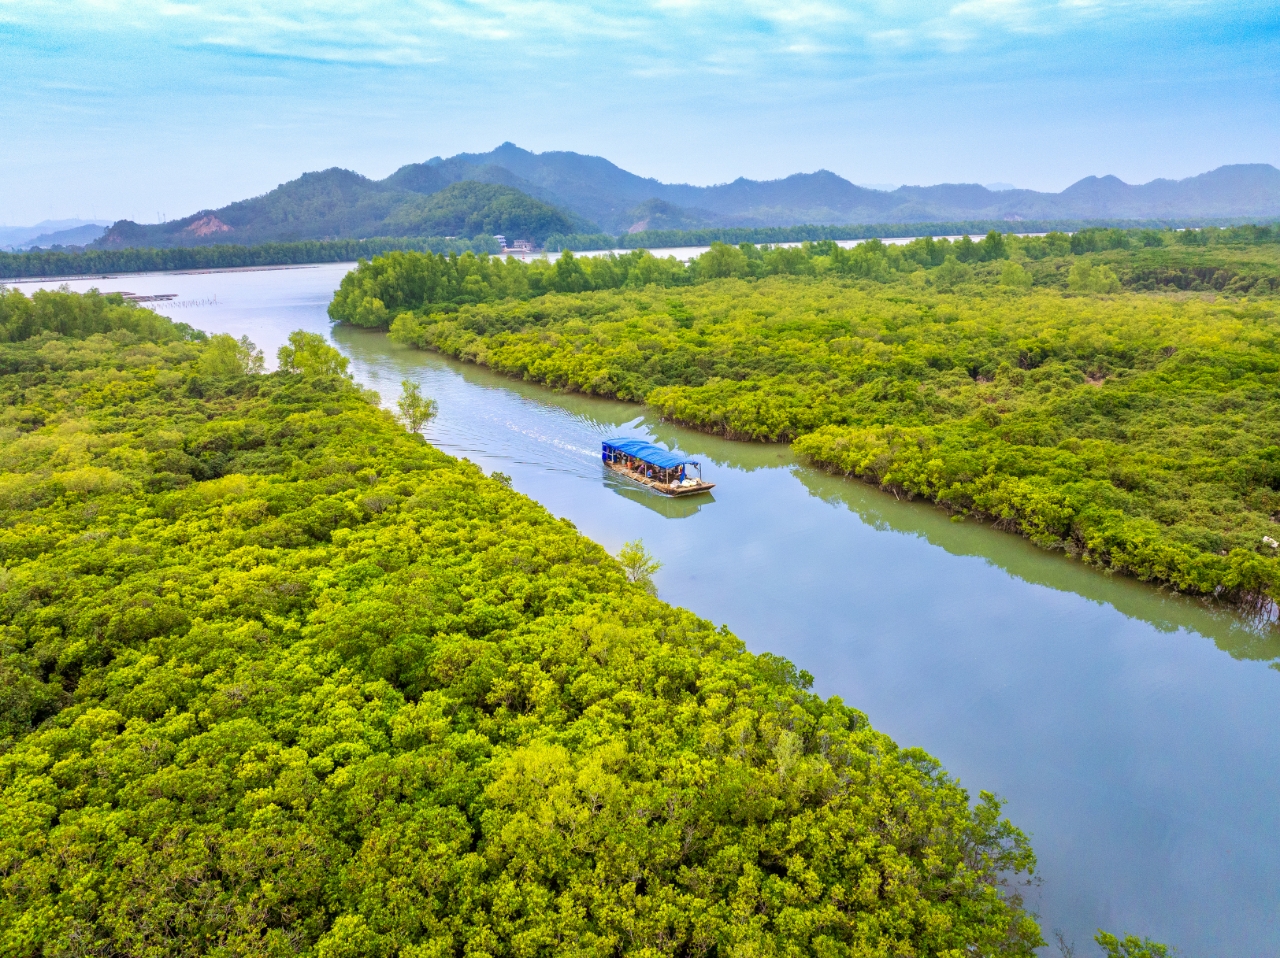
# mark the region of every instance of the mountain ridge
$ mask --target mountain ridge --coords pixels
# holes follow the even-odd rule
[[[979,184],[951,183],[880,190],[859,186],[826,169],[764,181],[741,178],[710,186],[666,183],[622,169],[605,158],[566,151],[531,152],[507,141],[488,153],[463,153],[405,165],[380,181],[337,167],[305,174],[258,196],[161,224],[116,223],[93,246],[104,249],[142,244],[159,246],[428,235],[394,230],[491,228],[496,222],[507,237],[540,243],[553,234],[608,232],[611,236],[640,230],[987,221],[1132,219],[1167,220],[1280,217],[1280,169],[1264,163],[1227,165],[1183,180],[1159,179],[1134,186],[1112,175],[1084,177],[1057,194],[1021,189],[992,190]],[[422,199],[450,192],[447,211],[427,212]]]
[[[895,222],[910,223],[976,219],[1016,221],[1030,219],[1128,219],[1258,217],[1280,216],[1280,170],[1269,164],[1235,164],[1181,180],[1159,179],[1133,186],[1114,176],[1086,176],[1057,194],[1021,189],[992,190],[979,184],[947,183],[930,186],[902,186],[888,192],[861,187],[826,169],[765,181],[738,178],[727,183],[704,186],[665,183],[628,172],[603,158],[562,151],[535,154],[508,142],[487,153],[463,153],[447,159],[436,157],[424,163],[448,178],[466,175],[466,169],[502,168],[543,191],[542,199],[594,220],[611,233],[627,232],[640,217],[631,215],[648,200],[659,200],[685,211],[705,210],[701,226],[786,226],[814,223],[834,225]],[[415,167],[411,163],[392,176]]]
[[[20,250],[36,246],[87,244],[111,224],[102,220],[71,219],[45,220],[31,226],[0,226],[0,249]]]
[[[404,175],[398,182],[375,181],[354,172],[336,167],[321,171],[309,172],[262,195],[159,224],[138,224],[124,219],[112,225],[92,248],[116,249],[134,246],[187,246],[229,242],[243,244],[374,237],[444,235],[430,230],[480,230],[476,235],[507,231],[509,238],[540,242],[553,233],[596,232],[599,227],[574,213],[557,208],[502,182],[501,172],[484,178],[443,182],[417,172]],[[406,182],[419,188],[410,190],[401,186]]]

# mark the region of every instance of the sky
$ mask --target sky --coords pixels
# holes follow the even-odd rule
[[[0,107],[8,148],[0,152],[0,225],[70,217],[155,222],[265,192],[305,171],[341,166],[376,178],[436,155],[485,151],[507,140],[534,151],[569,150],[603,156],[641,176],[706,185],[745,176],[762,180],[825,168],[861,184],[1003,183],[1055,192],[1088,175],[1114,174],[1131,183],[1190,176],[1233,162],[1280,163],[1280,5],[1273,0],[963,0],[951,3],[805,0],[634,0],[612,3],[539,0],[322,0],[278,4],[271,0],[0,0],[0,57],[7,83]]]

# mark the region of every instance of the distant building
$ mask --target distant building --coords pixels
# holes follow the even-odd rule
[[[530,253],[534,251],[534,247],[531,242],[523,240],[516,240],[509,246],[504,235],[499,234],[495,234],[493,238],[499,244],[502,253]]]

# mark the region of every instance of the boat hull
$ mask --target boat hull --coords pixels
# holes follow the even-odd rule
[[[695,495],[709,491],[714,487],[714,483],[701,482],[693,486],[686,486],[662,483],[644,476],[639,475],[631,470],[617,466],[605,461],[606,468],[638,484],[670,497],[681,497]]]

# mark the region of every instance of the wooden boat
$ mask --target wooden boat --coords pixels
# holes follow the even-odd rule
[[[706,492],[715,486],[701,478],[700,463],[642,440],[619,438],[602,442],[602,460],[607,467],[632,480],[667,496],[687,496]],[[690,475],[687,467],[694,467],[697,476]]]

